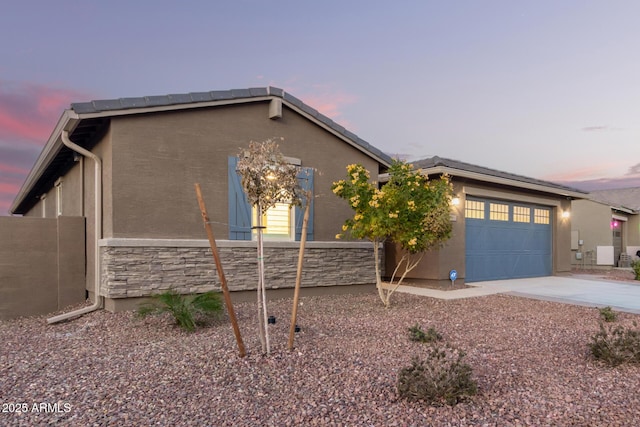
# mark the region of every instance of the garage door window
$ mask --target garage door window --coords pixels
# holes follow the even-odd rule
[[[523,223],[530,223],[530,214],[531,209],[528,207],[518,206],[514,206],[513,209],[513,220],[514,222]]]
[[[490,203],[490,220],[505,221],[509,221],[509,205],[505,204],[494,203]]]
[[[465,204],[465,218],[480,219],[484,219],[484,212],[485,206],[484,202],[480,201],[471,200],[467,200]]]
[[[549,224],[550,218],[550,211],[547,209],[535,209],[534,212],[534,222],[537,224]]]

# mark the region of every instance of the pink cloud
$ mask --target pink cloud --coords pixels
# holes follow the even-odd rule
[[[359,99],[355,95],[335,88],[332,84],[316,84],[311,86],[311,90],[308,89],[304,90],[295,84],[285,85],[283,89],[295,96],[311,107],[353,132],[355,132],[353,124],[343,116],[343,108],[348,105],[354,104]]]
[[[10,209],[11,203],[8,199],[0,199],[0,215],[6,215]]]
[[[619,159],[614,159],[607,161],[600,161],[594,164],[586,164],[583,166],[569,166],[565,165],[556,167],[561,171],[553,173],[549,173],[541,178],[548,181],[582,181],[600,179],[609,179],[625,175],[624,171],[628,169],[627,175],[631,175],[640,171],[640,164],[630,167],[626,158],[622,157]]]
[[[543,176],[542,179],[550,181],[568,181],[597,179],[606,176],[611,175],[611,171],[621,166],[611,163],[600,163],[597,165],[591,165],[578,168],[574,168],[560,172]]]
[[[27,175],[29,172],[29,170],[24,168],[19,167],[7,164],[0,163],[0,173],[14,174],[21,175]]]
[[[41,142],[47,138],[47,132],[53,127],[48,123],[34,121],[35,118],[22,118],[18,117],[12,112],[0,105],[0,137],[7,138],[17,138],[21,140],[26,140],[36,142]]]
[[[86,100],[88,96],[80,92],[72,90],[55,88],[32,83],[10,84],[0,80],[0,138],[7,140],[14,140],[42,145],[49,136],[55,124],[65,109],[69,107],[72,101]]]
[[[84,101],[93,97],[78,91],[26,82],[16,83],[0,79],[0,160],[0,215],[4,215],[8,210],[23,181],[29,172],[28,166],[35,160],[37,150],[45,144],[55,125],[65,109],[70,107],[70,103],[76,101]]]
[[[15,195],[19,191],[20,187],[19,185],[11,183],[1,182],[0,183],[0,195],[11,195],[11,196]]]
[[[353,95],[346,93],[318,93],[318,94],[305,95],[305,102],[323,114],[333,119],[338,118],[342,115],[341,109],[345,106],[356,102],[357,98]]]
[[[15,197],[21,188],[21,184],[27,173],[23,175],[13,174],[4,174],[2,170],[2,166],[0,163],[0,215],[5,215],[8,211]]]

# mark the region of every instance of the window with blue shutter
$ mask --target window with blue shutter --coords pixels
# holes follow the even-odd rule
[[[228,157],[228,188],[229,210],[229,240],[251,240],[251,207],[247,200],[246,195],[242,187],[241,178],[236,171],[238,157]]]
[[[229,240],[252,240],[252,234],[251,225],[252,219],[252,208],[247,199],[241,183],[241,177],[237,174],[236,169],[238,157],[228,157],[228,163],[229,219]],[[313,196],[313,190],[314,172],[312,168],[300,168],[298,175],[299,184],[304,191],[309,190]],[[302,232],[302,225],[304,214],[304,206],[296,206],[294,215],[295,225],[295,240],[299,242]],[[310,203],[310,214],[307,229],[307,241],[313,241],[313,213],[314,201],[312,196]]]
[[[307,230],[307,241],[313,241],[313,222],[314,214],[313,210],[314,206],[313,187],[314,172],[313,168],[300,168],[300,170],[297,177],[301,188],[305,191],[310,190],[311,195],[310,204],[310,212]],[[302,225],[304,214],[304,205],[308,202],[303,199],[303,206],[295,206],[295,240],[300,241],[302,233]]]

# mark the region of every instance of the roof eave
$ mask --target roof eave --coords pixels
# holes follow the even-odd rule
[[[491,183],[516,187],[558,195],[575,199],[584,199],[587,195],[579,192],[533,183],[500,177],[443,166],[437,166],[433,167],[420,169],[422,173],[427,175],[438,174],[447,174],[456,177],[462,177]]]
[[[27,176],[16,196],[9,210],[9,214],[23,214],[25,213],[21,206],[25,203],[27,195],[31,192],[39,179],[63,146],[61,139],[61,134],[63,130],[72,131],[76,126],[79,119],[78,115],[71,110],[65,110],[56,125],[34,165]]]
[[[638,214],[638,212],[632,209],[621,206],[609,205],[609,207],[613,210],[622,212],[633,215]]]

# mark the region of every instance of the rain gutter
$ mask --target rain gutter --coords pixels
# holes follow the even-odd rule
[[[47,322],[51,324],[63,321],[89,313],[99,309],[103,307],[103,298],[100,294],[101,262],[100,263],[99,241],[102,237],[102,208],[101,204],[102,196],[102,161],[98,156],[71,141],[67,130],[63,130],[61,134],[61,139],[63,144],[70,149],[84,156],[93,159],[95,166],[95,174],[94,178],[95,190],[95,212],[94,216],[95,222],[95,254],[94,277],[94,305],[49,318]]]

